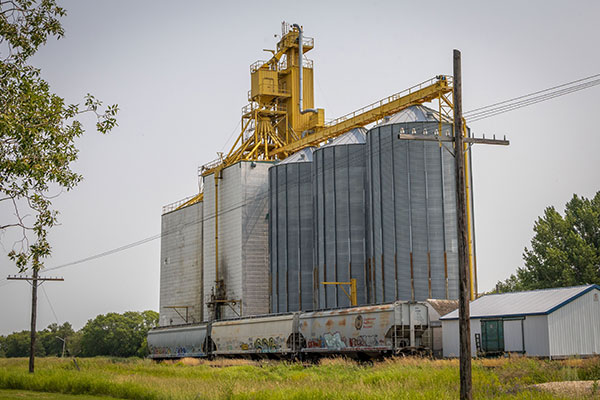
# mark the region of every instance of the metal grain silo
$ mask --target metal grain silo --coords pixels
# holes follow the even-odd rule
[[[314,210],[315,263],[317,270],[316,289],[318,293],[318,308],[344,307],[350,305],[350,301],[338,285],[322,285],[321,282],[348,282],[354,277],[357,281],[357,290],[358,304],[367,304],[366,285],[366,202],[365,193],[366,163],[365,140],[366,128],[356,128],[334,139],[314,152],[313,169],[313,188]]]
[[[410,107],[387,119],[382,123],[369,130],[367,137],[367,166],[369,242],[368,261],[370,301],[377,303],[397,300],[454,299],[458,298],[458,270],[455,171],[454,158],[446,147],[435,141],[407,140],[398,138],[398,134],[439,134],[439,113],[421,105]],[[443,119],[442,124],[442,135],[452,135],[451,121]]]
[[[292,155],[269,169],[269,226],[271,293],[271,313],[314,309],[313,289],[313,213],[311,175],[311,168],[313,157],[313,148],[306,148]]]

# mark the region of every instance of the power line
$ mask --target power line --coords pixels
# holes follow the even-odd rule
[[[495,103],[488,106],[478,108],[465,113],[465,117],[468,122],[474,122],[497,115],[548,100],[595,86],[600,85],[600,79],[593,79],[600,77],[600,74],[592,75],[591,76],[560,85],[507,100]]]
[[[467,121],[472,122],[487,118],[507,112],[545,101],[592,87],[600,84],[600,79],[583,84],[553,92],[548,93],[519,102],[506,105],[485,111],[483,111],[467,119]]]
[[[566,83],[542,90],[517,97],[507,100],[478,108],[468,111],[464,112],[463,116],[464,115],[470,114],[478,111],[517,100],[532,96],[563,87],[577,83],[595,78],[600,77],[600,74],[596,74],[590,76]]]
[[[44,286],[41,286],[43,292],[47,301],[54,316],[56,321],[57,325],[59,325],[59,321],[56,313],[48,296]]]
[[[241,122],[241,119],[240,119],[237,124],[236,126],[231,133],[227,140],[224,144],[221,149],[221,151],[224,151],[227,145],[231,139],[234,135],[237,130],[240,126]]]
[[[212,219],[216,217],[213,212],[206,217],[199,220],[195,220],[179,226],[171,231],[164,232],[109,250],[87,257],[43,270],[46,271],[51,271],[79,264],[90,261],[110,255],[139,246],[157,239],[171,234],[191,225],[199,224]],[[220,216],[241,208],[249,203],[263,199],[269,195],[269,191],[265,191],[264,193],[255,196],[247,200],[233,205],[228,209],[219,211]],[[292,188],[301,183],[295,182],[290,185]],[[324,167],[325,170],[333,169],[333,164],[329,167]],[[375,151],[375,154],[379,153],[382,149]],[[298,175],[300,179],[302,176]],[[307,173],[304,177],[307,177]]]
[[[587,77],[563,84],[517,97],[465,112],[466,118],[469,122],[474,122],[531,105],[595,86],[600,84],[600,79],[591,80],[591,79],[600,77],[600,74],[595,74]],[[183,225],[172,231],[160,233],[126,245],[122,246],[88,257],[47,269],[47,271],[50,271],[82,263],[100,258],[133,248],[173,233],[183,228],[193,224],[202,223],[207,220],[215,217],[214,214],[198,221],[193,221]],[[219,216],[242,207],[248,203],[248,201],[233,206],[231,209],[219,212]],[[268,191],[260,196],[256,196],[252,201],[268,196]],[[233,131],[226,143],[230,140],[237,127]]]
[[[135,242],[100,253],[68,263],[63,264],[43,270],[46,271],[50,271],[59,269],[93,260],[117,253],[152,241],[167,235],[172,234],[188,226],[202,223],[215,217],[214,215],[209,215],[209,216],[200,220],[195,220],[179,226],[175,229],[145,238]],[[219,212],[219,216],[240,208],[247,204],[249,201],[238,203],[238,204],[229,209]],[[253,201],[260,197],[266,197],[266,195],[258,196],[250,201]]]
[[[91,256],[75,261],[64,264],[50,268],[44,270],[46,271],[50,271],[81,263],[103,257],[125,250],[138,246],[157,239],[161,237],[161,233],[126,245],[110,250]]]

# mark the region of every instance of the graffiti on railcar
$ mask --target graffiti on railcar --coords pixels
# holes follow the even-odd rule
[[[332,333],[328,332],[317,338],[311,338],[307,340],[306,348],[323,348],[329,350],[341,350],[349,348],[372,347],[385,346],[386,344],[384,339],[379,339],[376,334],[347,337],[344,336],[338,331]]]
[[[328,349],[340,350],[346,347],[346,344],[341,335],[339,332],[336,332],[332,334],[331,333],[327,333],[323,335],[323,341]]]
[[[264,353],[274,353],[278,352],[282,350],[284,346],[284,339],[279,336],[275,337],[270,337],[248,338],[246,341],[239,343],[239,347],[242,351],[246,351]]]
[[[156,356],[181,357],[188,355],[194,355],[203,354],[202,350],[199,348],[192,347],[189,351],[186,347],[180,346],[174,348],[166,346],[150,346],[149,350],[151,355]]]
[[[260,352],[276,352],[281,346],[276,343],[273,337],[269,337],[271,338],[257,338],[254,342],[254,349]]]

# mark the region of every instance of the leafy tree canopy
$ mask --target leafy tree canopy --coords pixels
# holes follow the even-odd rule
[[[525,265],[503,282],[498,282],[497,288],[501,292],[572,286],[587,284],[600,284],[600,191],[593,198],[589,199],[575,195],[565,206],[564,218],[554,207],[546,208],[542,217],[538,218],[534,225],[535,234],[531,242],[531,248],[525,248],[523,256]]]
[[[65,354],[71,354],[71,340],[75,333],[70,323],[66,322],[60,326],[56,323],[50,324],[47,328],[40,332],[38,337],[44,349],[47,356],[61,356],[63,352],[63,339],[65,342]]]
[[[47,239],[47,230],[57,223],[57,211],[52,208],[52,195],[73,189],[83,178],[70,168],[79,155],[74,141],[86,131],[76,118],[84,113],[93,113],[97,118],[96,129],[102,133],[106,133],[116,126],[117,104],[102,110],[100,101],[88,94],[82,104],[67,104],[63,98],[52,92],[48,83],[41,78],[41,71],[28,63],[31,56],[52,37],[60,38],[65,34],[59,19],[66,15],[66,11],[57,5],[55,0],[0,0],[0,206],[3,210],[0,231],[17,230],[20,238],[9,253],[9,257],[14,261],[21,272],[30,267],[39,270],[43,265],[43,259],[50,255],[51,247]]]
[[[82,356],[92,356],[105,355],[121,357],[139,356],[142,357],[147,355],[147,347],[144,345],[149,328],[157,326],[158,322],[158,312],[148,310],[141,312],[109,313],[105,315],[99,315],[94,319],[88,321],[86,325],[82,328],[81,347]]]
[[[147,338],[148,330],[158,325],[158,312],[149,310],[141,312],[109,313],[105,315],[99,315],[90,321],[79,331],[75,332],[69,322],[59,325],[55,323],[51,324],[45,329],[37,332],[39,338],[36,342],[36,356],[61,356],[63,349],[63,338],[66,342],[65,349],[65,356],[84,356],[144,357],[148,355]],[[30,336],[29,331],[21,331],[4,336],[0,336],[0,357],[26,357],[29,353]]]
[[[5,357],[24,357],[29,355],[30,341],[30,335],[29,331],[22,331],[13,333],[7,336],[2,340],[3,352]],[[38,341],[35,346],[35,356],[45,356],[46,352],[42,343]]]

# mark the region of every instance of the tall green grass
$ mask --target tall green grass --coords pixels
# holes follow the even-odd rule
[[[27,359],[0,359],[0,388],[71,394],[101,395],[125,399],[304,399],[430,399],[441,400],[458,398],[459,388],[458,361],[432,360],[413,358],[387,360],[369,365],[360,364],[342,359],[323,360],[319,365],[279,362],[248,362],[239,360],[207,362],[194,360],[157,364],[148,360],[132,359],[118,360],[106,358],[79,359],[79,371],[71,359],[38,358],[36,373],[32,375],[27,372]],[[600,360],[555,362],[519,358],[475,361],[472,366],[475,398],[522,399],[554,399],[558,397],[528,388],[532,383],[581,379],[596,379],[599,369]]]

